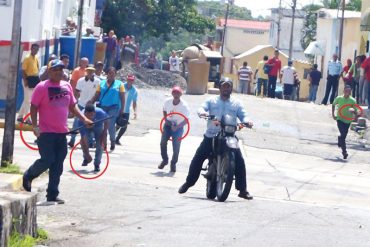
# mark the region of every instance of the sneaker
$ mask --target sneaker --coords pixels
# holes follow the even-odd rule
[[[343,154],[343,159],[345,159],[346,160],[348,156],[348,154],[349,153],[345,152],[341,154]]]
[[[25,190],[26,191],[31,192],[31,186],[32,180],[27,179],[23,174],[23,184],[22,182],[23,187]]]
[[[114,151],[115,147],[115,144],[113,142],[110,147],[110,150],[113,151]]]
[[[55,198],[47,198],[47,202],[53,202],[57,204],[63,204],[66,202],[62,199],[57,197]]]
[[[84,159],[82,165],[83,166],[87,166],[89,162],[87,161],[89,160]]]
[[[122,145],[118,139],[115,141],[115,145],[116,144],[121,146]]]
[[[248,191],[242,191],[244,192],[240,191],[240,194],[239,192],[238,197],[240,197],[244,199],[251,200],[253,199],[253,196],[250,195]]]
[[[75,142],[71,140],[68,142],[68,146],[72,148],[74,147]]]
[[[179,188],[178,192],[179,194],[183,194],[187,192],[187,191],[190,187],[186,182]]]
[[[100,167],[99,166],[95,166],[94,171],[95,172],[100,172]]]
[[[168,163],[168,161],[163,161],[158,165],[158,169],[163,169]]]

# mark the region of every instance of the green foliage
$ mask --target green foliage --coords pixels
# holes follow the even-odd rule
[[[302,36],[300,41],[301,45],[305,50],[311,42],[315,40],[316,40],[317,17],[316,11],[322,7],[323,6],[312,4],[309,5],[303,7],[303,10],[307,11],[306,12],[305,20],[304,22],[304,26],[302,30]]]
[[[10,234],[10,238],[8,246],[11,247],[32,247],[36,245],[37,244],[44,244],[47,239],[48,239],[48,235],[46,231],[40,228],[37,229],[37,234],[36,238],[31,237],[33,236],[27,235],[22,236],[19,232],[14,229],[11,235]]]
[[[102,26],[105,32],[114,29],[119,38],[125,35],[135,35],[140,41],[140,39],[152,36],[157,37],[162,36],[166,41],[171,33],[178,33],[180,29],[184,29],[190,32],[204,33],[208,29],[214,29],[215,27],[213,20],[199,15],[195,7],[196,4],[194,0],[114,0],[107,0],[105,8],[102,17]]]
[[[224,18],[225,16],[226,8],[226,4],[219,3],[221,2],[219,1],[198,1],[197,5],[198,7],[199,12],[204,15],[213,18]],[[252,20],[253,18],[250,10],[244,7],[240,7],[235,5],[231,5],[229,11],[229,18],[233,19],[248,20]]]
[[[362,0],[352,0],[347,4],[346,9],[348,10],[357,11],[361,11]]]
[[[325,8],[332,9],[336,9],[341,8],[341,0],[322,0],[323,7]],[[361,11],[361,4],[362,0],[350,0],[348,4],[346,4],[345,9],[348,10],[357,11]]]
[[[0,168],[0,173],[17,174],[22,174],[18,165],[10,163],[11,162],[3,162],[2,166]]]
[[[44,229],[40,228],[37,229],[37,233],[36,240],[35,238],[36,243],[41,244],[46,242],[47,239],[48,241],[48,234]]]
[[[337,9],[340,3],[340,1],[336,0],[322,0],[322,3],[324,8],[333,9]]]

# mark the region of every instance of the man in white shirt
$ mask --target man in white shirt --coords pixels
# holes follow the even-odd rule
[[[75,92],[75,96],[78,101],[78,106],[80,110],[84,109],[88,101],[95,95],[96,91],[97,88],[100,82],[100,79],[96,76],[94,74],[96,69],[92,66],[94,65],[89,65],[86,69],[86,76],[81,78],[77,81]],[[73,147],[75,142],[76,134],[72,134],[70,140],[68,144],[71,147]],[[73,129],[77,128],[78,126],[77,118],[75,118],[73,125]],[[92,141],[90,138],[90,145],[92,145]]]
[[[169,59],[170,71],[176,73],[180,73],[180,68],[179,64],[180,62],[178,57],[177,56],[175,51],[173,50],[170,58]]]
[[[159,169],[163,169],[168,163],[167,144],[169,139],[172,138],[173,153],[171,162],[170,171],[172,172],[176,172],[176,164],[178,160],[182,136],[184,131],[184,127],[187,123],[186,119],[177,113],[184,115],[187,119],[189,116],[189,108],[187,104],[184,100],[180,99],[182,92],[181,88],[177,86],[172,88],[172,94],[173,98],[170,98],[165,101],[163,109],[163,114],[165,118],[165,123],[163,129],[160,145],[161,151],[162,161],[158,167]]]
[[[288,66],[285,66],[282,68],[280,78],[284,86],[284,92],[283,90],[284,99],[287,100],[292,100],[293,98],[293,90],[296,72],[296,69],[292,66],[293,62],[290,60],[288,62]]]

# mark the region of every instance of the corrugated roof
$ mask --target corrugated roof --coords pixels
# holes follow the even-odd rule
[[[247,29],[266,30],[270,30],[270,22],[266,22],[254,21],[244,20],[228,19],[227,22],[227,26],[230,27],[234,27]],[[225,22],[225,19],[219,19],[218,26],[224,26]]]

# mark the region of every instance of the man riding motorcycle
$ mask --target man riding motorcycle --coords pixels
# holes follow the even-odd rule
[[[220,82],[220,95],[207,100],[198,111],[199,117],[213,115],[219,120],[221,120],[222,116],[226,114],[236,117],[243,123],[246,123],[248,127],[252,127],[253,123],[248,121],[246,117],[246,111],[239,101],[229,96],[232,94],[233,83],[230,78],[223,78]],[[181,194],[185,193],[189,188],[195,184],[199,177],[202,167],[203,162],[208,158],[212,150],[212,138],[217,135],[220,130],[220,126],[215,124],[214,121],[208,120],[207,129],[202,142],[198,148],[191,162],[186,182],[180,187],[178,192]],[[247,190],[246,174],[245,163],[240,149],[237,149],[235,153],[235,161],[236,165],[235,170],[235,179],[236,177],[235,187],[239,192],[238,196],[251,201],[253,198]]]

